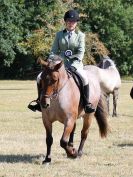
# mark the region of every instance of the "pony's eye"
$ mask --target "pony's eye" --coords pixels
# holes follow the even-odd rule
[[[54,78],[48,75],[46,77],[46,81],[48,85],[51,85],[55,83],[56,81]]]
[[[46,80],[49,80],[50,78],[50,76],[48,74],[46,77]]]
[[[52,77],[51,79],[51,83],[53,84],[57,81],[56,80],[55,81]]]

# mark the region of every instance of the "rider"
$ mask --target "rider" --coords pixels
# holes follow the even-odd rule
[[[89,101],[89,85],[85,70],[83,70],[83,63],[82,61],[84,56],[85,48],[85,34],[78,30],[76,27],[79,20],[79,15],[77,11],[73,10],[70,10],[66,12],[64,16],[64,20],[66,28],[64,30],[57,32],[55,37],[54,42],[52,46],[51,53],[48,59],[48,60],[52,60],[54,58],[53,55],[55,54],[60,56],[63,60],[66,68],[72,69],[73,70],[79,75],[82,80],[84,88],[84,96],[85,94],[84,105],[85,103],[84,109],[86,113],[91,113],[95,111],[95,110],[92,105]],[[32,109],[34,112],[38,105],[33,105],[35,106],[30,105],[32,106]],[[37,81],[39,85],[39,82],[41,74],[37,77]]]

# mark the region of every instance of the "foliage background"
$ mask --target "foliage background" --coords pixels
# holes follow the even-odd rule
[[[49,54],[52,43],[56,32],[64,28],[63,16],[67,9],[76,9],[80,14],[81,19],[79,26],[82,31],[86,33],[86,51],[84,61],[84,63],[90,63],[94,64],[98,62],[101,54],[104,55],[108,54],[115,62],[119,69],[121,75],[132,75],[133,71],[133,57],[132,53],[133,45],[133,4],[131,0],[106,0],[108,1],[100,0],[28,0],[0,0],[0,79],[26,79],[35,78],[37,74],[40,70],[40,66],[37,66],[36,61],[37,57],[42,54],[46,57]]]

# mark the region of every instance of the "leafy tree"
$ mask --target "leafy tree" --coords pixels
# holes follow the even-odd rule
[[[54,1],[55,0],[43,1],[34,1],[30,0],[28,1],[20,0],[18,4],[17,1],[7,1],[2,0],[2,4],[3,8],[1,14],[1,20],[3,17],[3,23],[6,27],[5,29],[1,24],[1,37],[2,35],[1,41],[1,47],[0,54],[1,58],[0,62],[4,72],[7,77],[10,75],[21,78],[23,78],[26,71],[32,69],[35,64],[36,60],[35,60],[42,51],[47,54],[51,47],[52,40],[55,33],[61,27],[62,23],[61,19],[64,11],[67,7],[65,4],[58,0]],[[6,12],[12,17],[6,19],[5,16],[7,17]],[[17,71],[13,69],[17,66],[19,72],[15,72]],[[13,29],[12,26],[14,26],[16,30]],[[9,40],[7,42],[7,35]],[[41,33],[38,31],[44,31]],[[24,59],[28,57],[28,60]],[[7,68],[9,65],[10,69]],[[4,75],[0,77],[5,77]],[[8,25],[6,24],[10,24],[10,26]],[[2,40],[6,40],[3,42]]]
[[[54,37],[56,32],[64,27],[62,19],[65,11],[72,8],[77,9],[80,13],[81,19],[80,26],[81,30],[86,33],[86,44],[85,63],[95,63],[97,59],[93,57],[103,54],[109,54],[114,59],[122,74],[128,74],[133,72],[133,59],[132,55],[133,41],[133,29],[132,31],[133,23],[133,5],[131,0],[109,0],[107,1],[101,0],[36,0],[0,0],[0,22],[0,77],[6,78],[4,77],[13,78],[25,78],[26,73],[36,69],[36,59],[39,55],[43,53],[46,55],[49,53],[51,47],[52,41]],[[91,51],[95,48],[95,51]]]
[[[28,26],[30,28],[29,35],[28,33],[25,39],[27,40],[21,42],[19,45],[22,48],[30,54],[37,58],[42,53],[47,55],[50,51],[52,43],[53,38],[54,40],[55,33],[63,27],[62,25],[63,21],[62,20],[64,12],[66,9],[66,8],[63,3],[59,2],[61,1],[55,0],[57,1],[49,1],[47,4],[46,2],[41,4],[42,5],[35,9],[32,7],[27,7],[28,9],[29,17],[31,17],[24,22],[25,28],[26,30],[27,23],[29,23]],[[31,24],[31,28],[30,26]]]
[[[84,59],[84,63],[87,64],[97,64],[99,61],[100,57],[106,55],[104,56],[109,55],[109,52],[102,42],[100,41],[98,35],[90,32],[89,32],[87,33],[86,34],[86,47]]]
[[[3,62],[3,65],[10,66],[10,64],[14,61],[16,53],[15,50],[17,50],[17,45],[16,45],[18,41],[22,39],[21,33],[21,29],[22,19],[19,7],[20,6],[12,4],[10,1],[6,0],[0,0],[0,10],[1,8],[0,15],[0,52],[0,59],[1,65]]]
[[[80,7],[79,7],[81,12],[86,15],[83,19],[82,28],[83,30],[87,31],[91,31],[95,33],[99,34],[100,39],[110,51],[111,56],[116,62],[119,67],[121,73],[124,74],[129,74],[133,68],[132,61],[133,60],[132,56],[133,34],[133,29],[132,31],[133,23],[133,7],[131,1],[120,0],[114,1],[116,0],[107,0],[109,1],[99,0],[94,1],[92,0],[77,0],[73,2],[79,3]]]

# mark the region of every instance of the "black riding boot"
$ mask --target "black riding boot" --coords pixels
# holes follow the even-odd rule
[[[84,107],[85,113],[90,113],[95,112],[95,109],[89,101],[89,84],[88,84],[84,86]]]
[[[34,112],[39,111],[41,112],[40,101],[41,85],[42,84],[38,84],[37,82],[37,84],[38,98],[35,100],[29,103],[28,108]],[[37,103],[33,105],[30,103],[33,103],[33,102]]]

